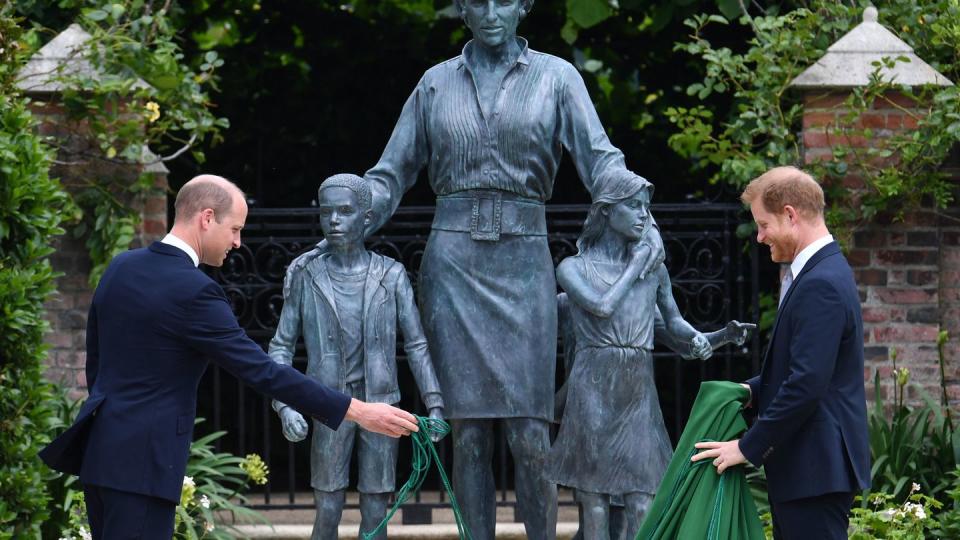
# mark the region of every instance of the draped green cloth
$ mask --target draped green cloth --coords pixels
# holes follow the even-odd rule
[[[687,424],[653,502],[637,536],[637,540],[671,539],[710,540],[764,540],[764,533],[746,480],[743,466],[731,467],[719,476],[710,459],[692,463],[689,458],[698,452],[693,444],[704,441],[726,441],[738,438],[747,427],[741,412],[744,403],[749,400],[749,390],[736,383],[717,381],[708,381],[702,383]]]

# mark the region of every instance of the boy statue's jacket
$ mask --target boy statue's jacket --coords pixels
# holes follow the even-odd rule
[[[363,340],[365,397],[368,402],[398,403],[400,396],[397,374],[396,349],[397,323],[401,326],[407,360],[427,409],[443,406],[439,384],[431,362],[426,340],[408,276],[402,264],[390,258],[371,252],[363,296]],[[341,354],[340,323],[327,265],[330,254],[326,253],[316,258],[290,276],[290,286],[274,338],[270,342],[268,353],[277,363],[292,364],[297,338],[303,336],[308,358],[307,374],[332,388],[345,391],[345,367]],[[274,401],[274,409],[279,410],[284,404]]]

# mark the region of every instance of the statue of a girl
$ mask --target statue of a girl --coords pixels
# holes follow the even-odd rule
[[[653,221],[649,209],[653,186],[643,178],[622,169],[599,177],[593,194],[594,199],[578,243],[579,253],[562,261],[557,270],[557,280],[568,296],[570,322],[575,340],[575,361],[567,383],[566,403],[561,427],[547,459],[547,478],[575,489],[583,512],[583,538],[608,540],[610,536],[608,524],[610,496],[623,496],[628,534],[637,531],[673,453],[662,416],[655,385],[652,353],[659,312],[666,329],[675,345],[686,344],[694,357],[707,358],[723,334],[740,334],[730,341],[741,342],[753,326],[734,322],[734,331],[703,335],[684,320],[672,295],[670,277],[662,264],[646,275],[641,243]]]

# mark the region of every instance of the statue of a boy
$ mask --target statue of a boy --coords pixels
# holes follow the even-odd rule
[[[302,333],[308,357],[307,374],[360,400],[396,404],[400,398],[395,355],[397,322],[402,329],[408,362],[431,418],[442,419],[443,402],[407,273],[401,263],[366,250],[363,243],[364,229],[372,220],[371,191],[362,177],[340,173],[325,180],[318,190],[320,225],[331,250],[288,275],[289,288],[275,336],[269,346],[269,355],[278,362],[290,365],[298,338]],[[314,423],[311,459],[311,485],[314,490],[317,512],[312,539],[336,539],[349,479],[350,460],[355,442],[358,448],[361,531],[372,531],[385,516],[395,481],[398,440],[358,429],[356,423],[345,422],[335,431]],[[287,439],[294,442],[305,439],[308,424],[299,413],[282,403],[274,402]],[[377,538],[386,538],[386,529]]]

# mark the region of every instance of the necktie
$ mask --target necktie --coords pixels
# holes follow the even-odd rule
[[[784,275],[781,285],[778,308],[782,305],[784,299],[793,281],[792,269],[788,267]]]

